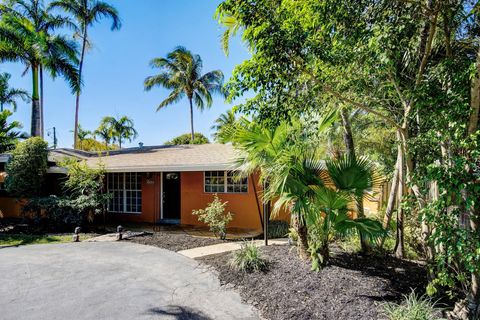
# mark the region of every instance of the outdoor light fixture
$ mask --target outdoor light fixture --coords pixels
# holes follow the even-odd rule
[[[116,239],[118,241],[122,240],[123,236],[123,228],[120,224],[117,228],[117,232]]]
[[[80,227],[76,227],[74,231],[74,232],[72,240],[74,242],[79,242],[80,240],[80,233],[81,229]]]

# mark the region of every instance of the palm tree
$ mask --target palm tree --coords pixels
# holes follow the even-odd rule
[[[120,150],[122,147],[122,142],[126,140],[130,141],[130,142],[138,136],[138,134],[134,127],[134,123],[132,119],[131,119],[126,116],[124,116],[118,119],[110,116],[102,118],[100,126],[107,127],[110,131],[114,141],[118,141]]]
[[[112,140],[113,138],[113,133],[110,127],[107,123],[103,123],[103,121],[100,125],[94,132],[95,137],[100,137],[104,142],[106,147],[108,148],[108,146]]]
[[[61,35],[51,35],[38,29],[37,22],[12,10],[3,11],[6,7],[2,6],[2,19],[0,22],[0,62],[21,62],[31,71],[32,77],[32,87],[31,102],[32,100],[31,133],[32,136],[43,136],[42,117],[42,112],[39,91],[39,71],[41,67],[45,68],[54,79],[59,74],[67,81],[74,92],[78,89],[78,73],[76,69],[77,57],[77,46],[75,42]]]
[[[28,93],[24,90],[20,89],[10,88],[8,83],[11,77],[11,75],[7,73],[2,73],[0,76],[0,112],[4,112],[4,107],[8,105],[12,106],[13,111],[16,111],[17,107],[17,99],[21,99],[24,101],[28,102],[29,98]]]
[[[174,51],[168,54],[166,58],[155,58],[149,64],[154,68],[159,68],[161,73],[146,78],[144,82],[145,89],[148,91],[155,87],[162,87],[171,90],[169,96],[158,105],[157,111],[167,106],[176,103],[185,97],[189,100],[190,111],[191,133],[192,142],[194,140],[193,107],[193,102],[200,111],[211,107],[212,103],[212,93],[218,93],[223,94],[223,73],[219,70],[215,70],[202,75],[203,62],[200,56],[192,53],[184,47],[177,47]]]
[[[235,111],[233,110],[229,110],[225,113],[223,113],[215,120],[215,124],[211,127],[211,130],[215,130],[215,133],[213,134],[214,138],[217,142],[227,142],[225,141],[226,139],[225,134],[229,127],[233,127],[235,124],[237,120],[235,116]]]
[[[112,21],[111,30],[119,30],[121,27],[121,23],[117,9],[105,2],[94,0],[57,0],[50,3],[50,8],[59,8],[72,15],[76,19],[82,44],[78,70],[79,77],[78,82],[78,89],[76,92],[75,119],[74,130],[74,147],[77,148],[78,127],[81,89],[82,75],[86,49],[89,44],[88,35],[88,29],[96,22],[97,22],[103,18],[110,18]]]
[[[0,153],[4,153],[12,149],[15,145],[18,140],[27,138],[26,134],[16,130],[17,129],[21,129],[22,127],[21,123],[17,121],[8,122],[8,118],[13,114],[10,110],[5,110],[0,112]]]
[[[374,189],[380,186],[383,178],[375,173],[375,166],[368,158],[364,157],[357,158],[353,155],[347,154],[342,157],[337,159],[333,159],[326,162],[326,166],[330,177],[337,189],[343,191],[349,195],[356,205],[357,213],[357,218],[365,218],[364,211],[363,201]],[[363,234],[359,234],[361,238],[362,252],[369,252],[369,245]]]

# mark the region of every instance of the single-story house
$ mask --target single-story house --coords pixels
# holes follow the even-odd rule
[[[246,229],[262,229],[263,206],[261,196],[261,187],[258,182],[256,174],[239,180],[235,175],[235,151],[230,144],[205,144],[203,145],[153,146],[144,146],[100,153],[66,149],[57,149],[49,151],[48,189],[55,190],[59,181],[58,177],[65,174],[65,169],[56,165],[61,159],[68,157],[84,161],[91,167],[103,166],[106,171],[106,190],[113,195],[108,205],[109,218],[124,222],[163,223],[174,223],[186,225],[199,225],[197,217],[192,214],[192,210],[205,208],[216,193],[222,201],[228,201],[226,209],[235,215],[228,227]],[[4,175],[0,174],[0,211],[5,217],[20,216],[20,207],[19,202],[8,196],[1,187]],[[379,209],[380,201],[366,201],[365,205],[371,212]],[[0,173],[9,157],[3,154],[0,158]],[[284,213],[274,218],[288,220],[288,214]]]

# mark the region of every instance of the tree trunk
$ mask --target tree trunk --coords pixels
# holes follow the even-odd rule
[[[391,223],[392,217],[396,202],[399,180],[399,166],[401,162],[401,155],[399,151],[397,151],[397,160],[395,165],[394,174],[391,183],[391,187],[388,200],[386,209],[384,217],[383,226],[384,229],[388,229]],[[380,245],[382,249],[387,236],[383,236]]]
[[[397,201],[398,205],[397,212],[397,223],[395,251],[395,256],[398,258],[404,258],[405,254],[404,249],[404,211],[402,207],[402,202],[405,190],[405,173],[404,169],[405,161],[404,147],[403,145],[404,141],[402,141],[401,134],[397,131],[397,140],[399,140],[398,151],[399,155],[398,172],[398,180]]]
[[[340,111],[341,118],[342,122],[343,132],[343,137],[346,149],[346,154],[351,157],[355,158],[356,155],[355,152],[353,136],[352,132],[349,118],[345,108],[341,108]]]
[[[195,138],[194,133],[194,125],[193,112],[193,108],[192,99],[193,98],[189,97],[190,115],[191,133],[191,142],[193,143]]]
[[[79,64],[79,72],[78,74],[79,78],[78,89],[76,93],[75,117],[74,130],[74,149],[77,149],[78,145],[78,132],[79,116],[80,98],[81,92],[82,76],[83,66],[85,54],[87,38],[87,25],[85,24],[83,32],[83,37],[81,54]]]
[[[32,64],[31,68],[32,74],[32,103],[31,126],[31,137],[37,136],[41,136],[40,128],[41,126],[40,104],[38,90],[39,92],[39,84],[38,65]]]
[[[298,214],[292,213],[292,222],[293,226],[297,232],[298,239],[297,242],[297,247],[300,258],[304,260],[307,260],[309,256],[308,251],[308,230],[304,223],[301,222],[299,218]]]
[[[43,69],[42,65],[41,64],[39,67],[40,83],[40,135],[43,139],[44,137],[44,90]]]

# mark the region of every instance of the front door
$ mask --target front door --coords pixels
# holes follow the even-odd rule
[[[163,204],[162,210],[163,208],[162,220],[180,220],[180,172],[163,172],[163,194],[162,198]]]

